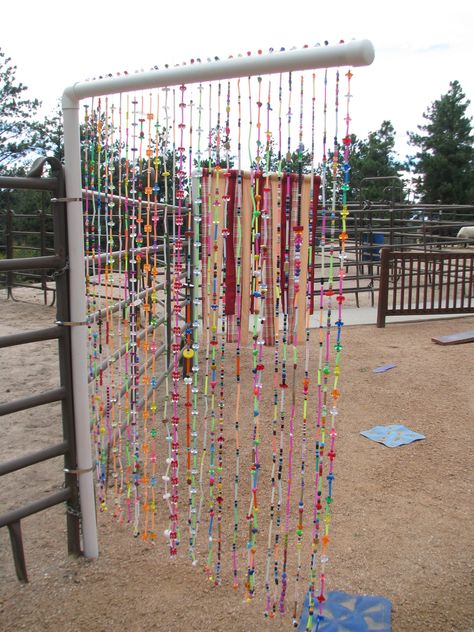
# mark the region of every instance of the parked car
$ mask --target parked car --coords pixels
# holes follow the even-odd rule
[[[443,214],[443,210],[435,210],[431,211],[426,209],[421,208],[414,211],[407,221],[408,225],[413,224],[418,227],[417,232],[421,235],[431,235],[443,237],[455,237],[458,229],[458,227],[452,220],[449,212]]]
[[[425,209],[417,209],[408,219],[408,221],[413,222],[436,222],[438,223],[443,220],[443,210],[438,211],[434,211],[430,212]]]

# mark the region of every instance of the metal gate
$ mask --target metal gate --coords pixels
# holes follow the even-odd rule
[[[377,327],[384,327],[386,316],[432,314],[464,314],[474,313],[474,252],[449,251],[413,252],[395,251],[389,248],[382,248]]]
[[[65,480],[63,489],[41,497],[30,503],[0,514],[0,527],[8,527],[17,577],[22,581],[28,581],[21,532],[21,519],[51,507],[65,502],[67,507],[67,536],[69,553],[78,555],[81,551],[80,536],[80,517],[77,478],[76,456],[72,391],[68,267],[66,211],[63,168],[55,158],[41,158],[36,161],[27,177],[0,177],[0,188],[48,191],[54,196],[51,201],[54,221],[54,255],[0,260],[0,272],[15,272],[21,270],[40,270],[49,273],[56,285],[57,308],[55,324],[51,327],[0,337],[0,348],[56,339],[58,343],[60,384],[58,388],[12,401],[0,403],[0,416],[11,414],[41,405],[60,401],[62,409],[63,439],[59,444],[0,463],[0,477],[38,463],[63,455]],[[52,177],[41,177],[47,162],[51,167]]]

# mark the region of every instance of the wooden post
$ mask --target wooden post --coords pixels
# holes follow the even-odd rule
[[[381,259],[380,278],[378,302],[377,317],[377,327],[381,328],[385,327],[385,321],[388,302],[389,276],[389,265],[391,252],[391,248],[385,247],[381,247]]]

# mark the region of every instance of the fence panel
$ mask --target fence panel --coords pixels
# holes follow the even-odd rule
[[[425,252],[397,251],[389,248],[382,248],[377,327],[385,327],[386,316],[432,314],[457,314],[474,312],[473,286],[474,282],[474,252],[437,251]]]
[[[66,217],[64,199],[64,183],[62,167],[57,160],[46,158],[35,162],[33,175],[25,178],[0,177],[0,187],[49,191],[57,197],[52,201],[54,224],[54,255],[23,258],[7,258],[0,261],[0,273],[11,275],[20,270],[34,270],[53,271],[57,301],[55,326],[0,337],[0,349],[35,342],[58,339],[58,351],[60,384],[58,388],[0,404],[0,416],[57,401],[61,401],[63,441],[29,454],[25,454],[0,464],[0,477],[44,461],[64,455],[64,489],[47,495],[43,495],[31,502],[0,514],[0,528],[6,526],[9,530],[15,567],[18,579],[28,581],[21,531],[21,520],[47,508],[67,502],[67,533],[69,554],[81,553],[80,536],[80,517],[77,478],[80,473],[77,469],[72,396],[70,329],[68,263]],[[53,177],[41,177],[42,170],[47,161],[52,165]]]

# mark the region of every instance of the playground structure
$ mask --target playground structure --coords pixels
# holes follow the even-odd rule
[[[171,555],[176,555],[186,528],[191,562],[198,563],[203,551],[197,540],[207,514],[207,544],[204,549],[204,568],[213,583],[220,583],[230,555],[234,588],[243,584],[247,598],[253,598],[257,576],[265,576],[266,615],[284,612],[290,559],[294,547],[295,575],[294,621],[299,607],[298,582],[308,579],[311,596],[309,626],[318,600],[320,610],[324,599],[337,410],[346,232],[351,71],[347,72],[343,150],[336,139],[333,164],[327,164],[327,124],[324,120],[323,165],[321,180],[315,177],[314,117],[311,177],[303,176],[304,82],[297,83],[299,123],[291,129],[291,73],[283,107],[281,72],[310,68],[371,63],[372,47],[366,42],[216,63],[202,69],[182,68],[130,77],[79,84],[65,91],[66,196],[58,200],[68,205],[69,263],[71,313],[62,326],[70,327],[77,449],[77,474],[81,499],[83,552],[88,557],[98,556],[92,468],[98,473],[98,504],[105,511],[113,494],[113,512],[120,521],[131,522],[135,536],[161,542],[155,519],[169,523],[163,534]],[[252,113],[256,140],[250,153],[255,163],[246,174],[240,157],[241,95],[238,91],[238,164],[233,176],[229,161],[230,84],[217,84],[218,101],[209,106],[209,136],[205,136],[198,121],[195,159],[185,150],[184,131],[194,129],[191,111],[202,112],[202,81],[221,80],[236,76],[258,76],[245,96],[256,109]],[[272,449],[271,493],[264,572],[257,572],[261,518],[259,450]],[[118,104],[99,95],[165,87],[164,101],[172,89],[174,136],[159,132],[159,104],[147,105],[148,92]],[[296,147],[297,163],[294,175],[279,168],[273,176],[270,171],[272,125],[279,130],[284,119],[288,126],[288,154]],[[264,388],[265,346],[274,345],[272,440],[261,442],[269,428],[261,429],[260,406]],[[82,158],[84,181],[80,177],[79,99],[89,97],[98,98],[86,111]],[[319,313],[319,359],[310,357],[309,315]],[[326,110],[334,102],[337,139],[340,77],[338,72],[330,94],[318,92]],[[242,497],[251,498],[245,520],[247,561],[239,559]],[[224,512],[232,486],[233,522],[230,550],[224,540]],[[302,572],[302,539],[311,532],[312,550],[308,573]],[[269,71],[280,73],[279,96],[270,101],[270,81],[260,76]],[[250,489],[243,493],[239,487],[241,462],[250,468]],[[249,389],[251,408],[245,425],[239,389]],[[232,462],[224,446],[232,423],[235,452]],[[318,265],[328,270],[315,291],[316,249],[318,243]],[[208,172],[200,148],[201,135],[209,140]],[[230,378],[237,384],[231,407],[225,402]],[[292,487],[294,460],[300,454],[299,484]],[[225,375],[225,359],[235,353],[235,372]],[[305,492],[305,460],[311,461],[311,484]],[[89,431],[92,424],[97,462],[91,460]],[[164,168],[164,203],[158,183],[160,161]],[[240,438],[250,431],[249,451],[245,457]],[[116,147],[132,152],[133,161],[114,154]],[[302,423],[301,445],[294,444],[296,424]],[[175,153],[172,172],[166,162],[170,145]],[[193,100],[184,95],[191,82],[196,83]],[[84,240],[82,206],[83,186],[86,190]],[[277,143],[280,164],[284,151],[280,133]],[[216,131],[215,161],[212,157],[212,129]],[[157,507],[162,484],[164,515]],[[199,348],[205,348],[205,363],[198,363]],[[338,243],[341,247],[338,267],[334,256]],[[321,210],[317,214],[318,192],[321,183]],[[241,370],[248,355],[247,380]],[[270,121],[270,112],[278,107],[279,116]],[[183,504],[189,517],[182,522]],[[304,529],[305,505],[309,528]],[[234,473],[229,482],[229,460]],[[168,202],[168,184],[174,198]],[[249,335],[250,349],[243,348]],[[157,388],[165,382],[162,396]],[[316,412],[309,421],[311,405]]]

